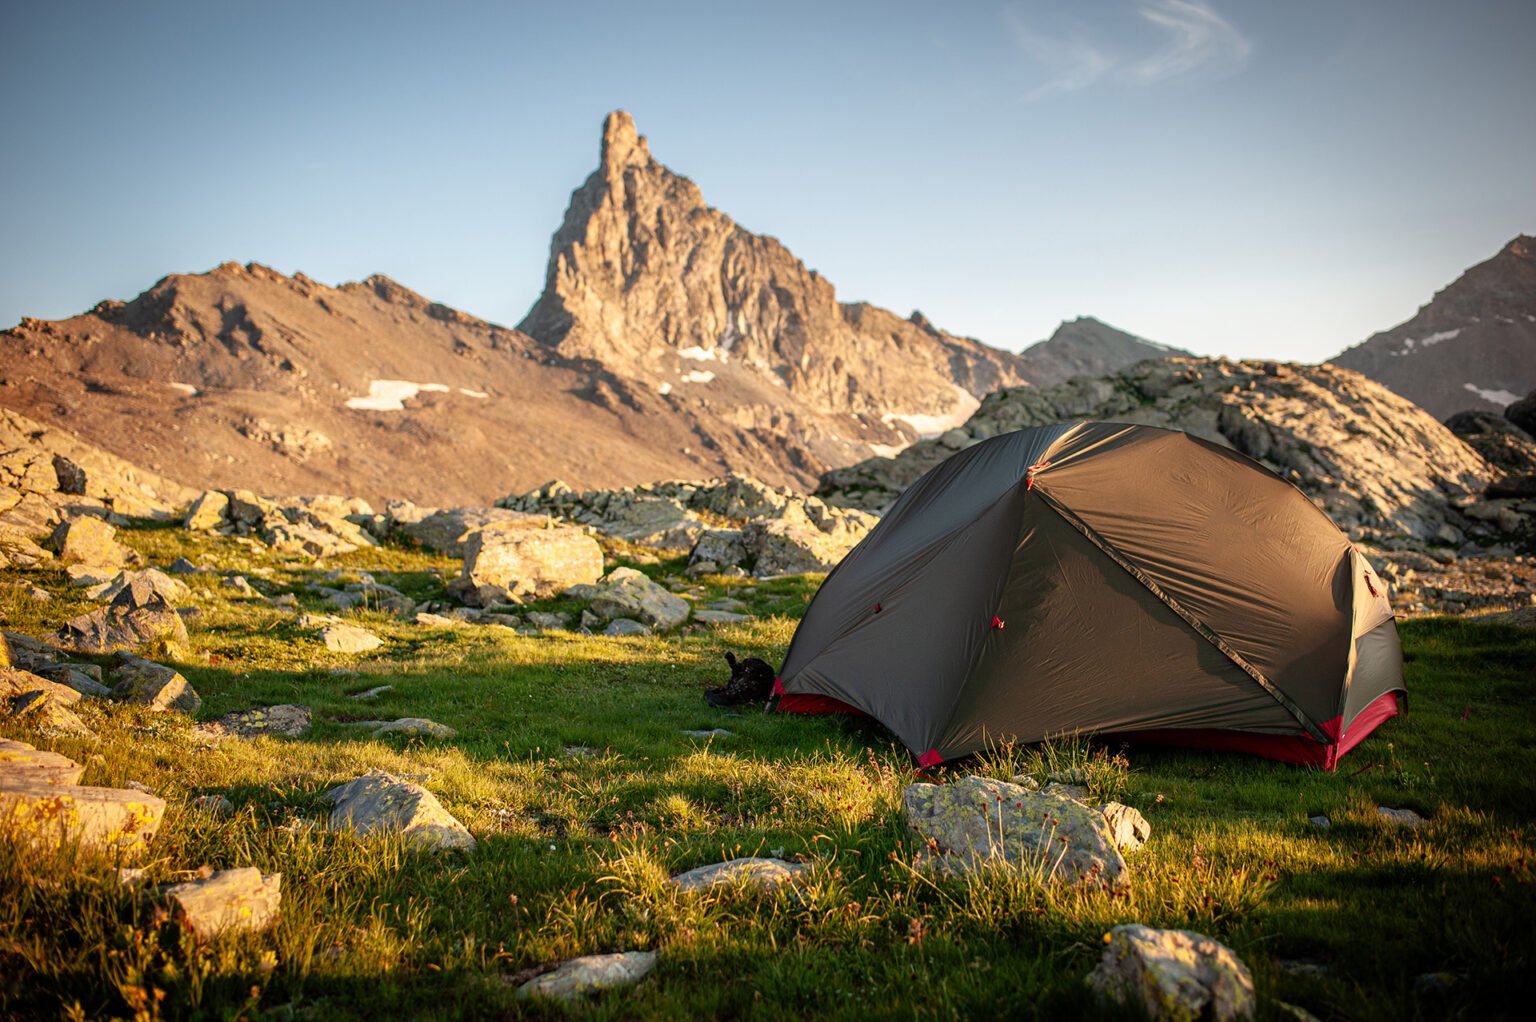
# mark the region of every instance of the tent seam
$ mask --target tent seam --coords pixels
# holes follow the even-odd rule
[[[1263,689],[1294,717],[1311,736],[1326,746],[1334,743],[1323,729],[1256,667],[1245,658],[1221,636],[1187,609],[1078,516],[1045,491],[1038,482],[1034,491],[1046,505],[1137,580],[1151,593],[1260,685]]]

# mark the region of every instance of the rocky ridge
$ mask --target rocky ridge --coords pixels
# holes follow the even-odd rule
[[[1073,320],[1062,322],[1050,338],[1026,348],[1022,353],[1029,382],[1041,386],[1052,386],[1078,376],[1103,376],[1147,359],[1185,356],[1193,358],[1193,353],[1154,342],[1120,330],[1091,317],[1079,317]]]
[[[1536,238],[1520,234],[1489,259],[1470,268],[1403,323],[1375,335],[1331,359],[1335,364],[1364,373],[1442,418],[1465,409],[1500,410],[1536,386]]]

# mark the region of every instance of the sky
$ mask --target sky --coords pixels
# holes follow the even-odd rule
[[[595,167],[604,114],[628,109],[660,161],[699,184],[707,201],[750,230],[775,236],[836,286],[840,300],[865,300],[1014,351],[1049,336],[1061,320],[1088,314],[1147,338],[1208,354],[1318,361],[1408,318],[1438,289],[1521,233],[1536,234],[1536,4],[1528,0],[1286,0],[1078,0],[1074,2],[486,3],[4,3],[0,28],[0,328],[26,317],[61,318],[144,291],[163,275],[251,260],[334,284],[381,272],[439,302],[514,326],[542,289],[550,239],[573,191]]]

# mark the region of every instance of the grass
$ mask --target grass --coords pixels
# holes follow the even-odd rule
[[[1109,749],[1078,741],[1000,750],[947,770],[1004,776],[1080,770],[1095,794],[1139,807],[1154,828],[1125,892],[1057,890],[1005,872],[938,880],[911,868],[914,849],[900,818],[901,790],[915,778],[910,755],[876,724],[709,710],[699,693],[724,679],[724,650],[779,661],[816,577],[758,582],[712,576],[691,584],[700,603],[729,595],[748,604],[756,621],[692,635],[613,639],[558,632],[528,637],[500,627],[427,628],[365,609],[348,615],[388,640],[365,656],[330,653],[286,612],[194,575],[193,655],[178,666],[205,700],[199,718],[285,701],[312,707],[316,725],[306,738],[193,743],[188,718],[88,702],[79,710],[101,740],[43,739],[12,719],[0,731],[86,763],[85,784],[145,783],[170,803],[146,866],[151,885],[185,879],[201,867],[253,866],[283,874],[282,920],[274,931],[195,944],[165,919],[148,888],[123,888],[107,864],[66,852],[40,859],[0,840],[0,1018],[273,1018],[1117,1017],[1084,989],[1107,928],[1128,921],[1200,930],[1231,945],[1254,971],[1264,1019],[1286,1018],[1283,1001],[1327,1019],[1524,1018],[1536,940],[1530,845],[1536,812],[1536,635],[1447,619],[1403,623],[1411,713],[1384,726],[1330,774],[1226,754]],[[330,571],[367,572],[421,600],[439,595],[456,562],[397,547],[362,551],[320,566],[229,540],[146,526],[123,536],[161,566],[178,556],[242,573],[266,593],[295,592],[304,610],[325,609],[306,587]],[[475,854],[435,856],[325,828],[324,790],[374,767],[421,779],[481,841]],[[516,1001],[516,982],[563,957],[636,948],[660,952],[658,969],[641,985],[570,1008]],[[734,890],[682,897],[664,881],[682,869],[745,854],[774,854],[812,864],[799,893]],[[87,605],[58,573],[11,573],[57,595],[42,605],[0,585],[0,620],[40,637]],[[425,716],[459,730],[451,742],[365,738],[349,719]],[[1414,808],[1431,820],[1420,832],[1394,831],[1374,815],[1377,804]],[[198,812],[191,800],[224,793],[236,806],[228,818]],[[1447,973],[1444,991],[1415,990],[1416,976]],[[726,726],[735,736],[698,741],[680,732]],[[657,578],[679,573],[679,561],[638,565]],[[370,703],[349,696],[382,683],[395,687]],[[1320,813],[1333,820],[1326,832],[1306,823]]]

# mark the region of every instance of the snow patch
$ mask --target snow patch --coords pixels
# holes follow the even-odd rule
[[[200,391],[194,385],[178,382],[168,382],[168,386],[190,397],[195,397],[199,395]]]
[[[462,395],[480,399],[487,399],[490,395],[486,392],[478,391],[459,387],[458,392]]]
[[[421,392],[450,392],[449,386],[433,383],[423,384],[399,380],[375,380],[370,382],[368,396],[350,398],[345,403],[346,408],[382,411],[404,410],[404,402],[414,397]]]
[[[695,370],[685,374],[681,377],[683,382],[694,383],[708,383],[713,381],[716,377],[714,372],[703,370]]]
[[[1421,339],[1416,339],[1411,337],[1403,339],[1403,347],[1399,350],[1391,353],[1399,356],[1408,354],[1417,346],[1422,349],[1455,338],[1462,332],[1462,328],[1455,328],[1450,330],[1437,332]]]
[[[668,382],[663,382],[658,389],[658,393],[664,396],[669,395],[672,391],[672,384]]]
[[[695,345],[687,348],[679,349],[677,353],[680,358],[697,361],[713,361],[717,360],[724,361],[724,355],[714,350],[706,350],[701,346]]]
[[[913,414],[909,415],[888,413],[882,416],[882,420],[886,425],[898,420],[906,424],[919,434],[921,439],[929,439],[965,423],[979,406],[980,401],[958,385],[952,385],[957,401],[949,413],[942,415]]]
[[[875,455],[882,458],[893,458],[906,448],[898,445],[886,445],[874,443],[866,444]]]
[[[1481,388],[1469,382],[1463,385],[1465,389],[1492,403],[1504,406],[1511,404],[1520,399],[1520,396],[1505,390]]]

